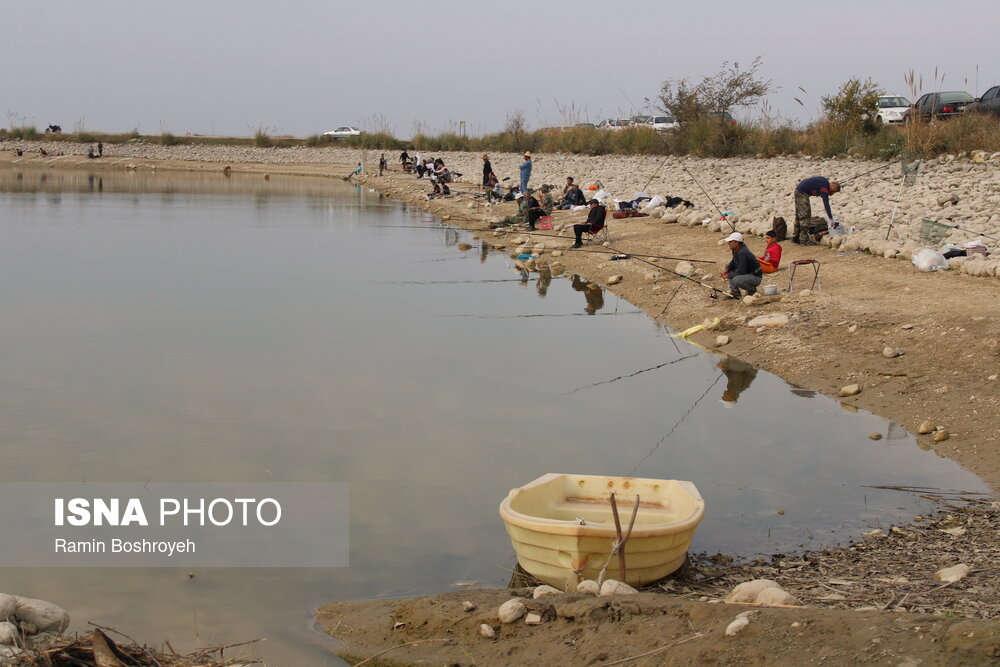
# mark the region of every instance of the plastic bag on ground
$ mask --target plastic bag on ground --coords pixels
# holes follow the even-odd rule
[[[940,253],[932,249],[924,248],[914,255],[912,259],[913,264],[921,271],[926,272],[932,272],[940,270],[947,270],[949,266],[947,259]]]
[[[664,206],[666,202],[665,198],[661,195],[655,195],[647,202],[645,204],[643,208],[647,210],[650,209],[655,208],[658,206]]]

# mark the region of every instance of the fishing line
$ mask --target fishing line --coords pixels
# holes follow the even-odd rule
[[[731,222],[726,214],[722,212],[699,182],[682,162],[681,164],[682,168],[696,184],[713,206],[718,211],[720,215],[730,226],[735,233],[736,230],[735,225]]]
[[[842,185],[847,183],[860,177],[886,168],[895,164],[895,160],[886,164],[850,177],[845,180],[838,181],[838,183]]]
[[[627,375],[619,376],[609,380],[601,381],[580,387],[559,395],[561,396],[568,396],[583,390],[615,382],[633,377],[655,370],[678,363],[687,359],[699,356],[699,354],[695,353],[654,366],[637,371]]]
[[[651,457],[664,441],[671,436],[674,432],[693,411],[725,374],[723,371],[713,381],[699,397],[694,402],[690,407],[671,428],[656,444],[645,457],[639,461],[629,474],[629,476],[634,476],[637,471],[644,461]]]

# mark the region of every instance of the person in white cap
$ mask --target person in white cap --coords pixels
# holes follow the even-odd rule
[[[746,291],[747,296],[755,294],[757,286],[761,283],[763,274],[758,260],[745,244],[742,233],[734,232],[724,239],[732,252],[732,260],[726,265],[725,269],[720,275],[727,280],[733,297],[737,299],[741,298],[741,289]]]

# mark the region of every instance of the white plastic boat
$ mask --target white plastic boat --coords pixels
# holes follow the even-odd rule
[[[550,473],[511,491],[500,505],[500,512],[522,568],[539,580],[563,590],[574,587],[581,579],[596,579],[607,564],[606,578],[619,578],[618,557],[608,564],[617,535],[610,502],[610,493],[615,492],[623,532],[626,532],[636,495],[640,496],[640,504],[632,534],[626,545],[626,583],[638,587],[672,574],[683,564],[694,533],[704,514],[704,502],[693,483],[686,481]]]

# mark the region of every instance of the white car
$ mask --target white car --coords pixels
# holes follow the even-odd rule
[[[630,119],[632,126],[648,127],[658,131],[669,130],[678,127],[678,124],[672,115],[661,115],[657,116],[649,115],[634,116]]]
[[[911,104],[907,98],[896,95],[878,97],[878,104],[879,108],[874,122],[878,125],[893,123],[903,123],[904,119],[904,113],[910,108]]]
[[[607,130],[621,130],[631,125],[631,121],[628,119],[604,119],[597,126],[598,129]]]
[[[342,126],[331,131],[325,132],[323,136],[328,136],[334,139],[345,139],[352,136],[359,136],[365,133],[364,131],[352,126]]]
[[[664,116],[652,116],[651,120],[648,124],[655,130],[660,131],[667,130],[671,130],[679,127],[679,124],[672,115],[666,115]]]

